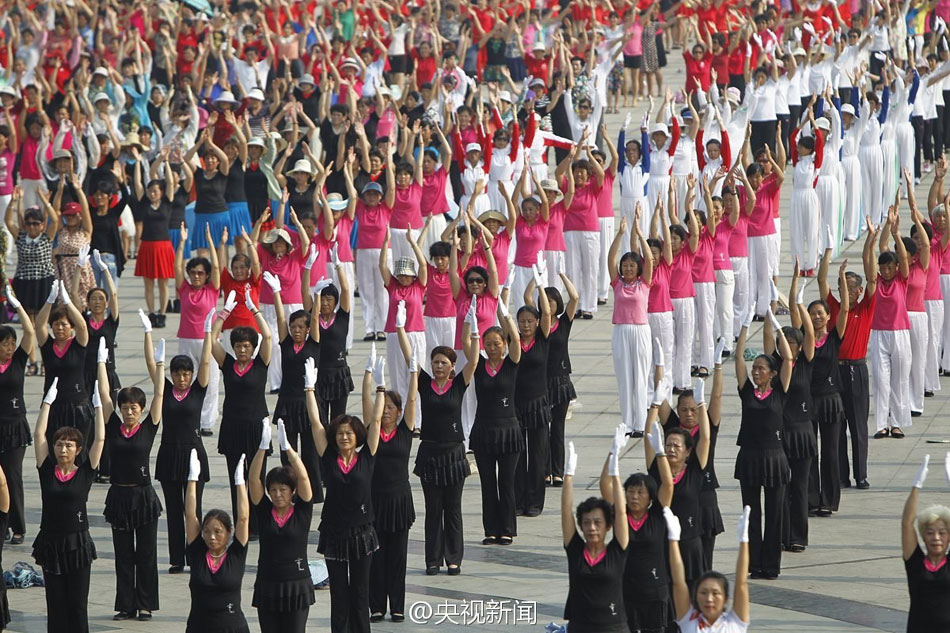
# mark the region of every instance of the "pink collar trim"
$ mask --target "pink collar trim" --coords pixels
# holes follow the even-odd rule
[[[74,337],[70,337],[67,341],[65,345],[60,349],[56,342],[53,340],[52,348],[54,352],[58,358],[62,358],[66,354],[74,339]]]
[[[272,507],[271,515],[275,522],[279,527],[283,528],[284,526],[292,516],[294,512],[294,507],[292,504],[286,514],[282,517],[279,516],[275,508]]]
[[[592,556],[589,551],[585,547],[584,552],[585,559],[590,567],[594,567],[604,559],[606,555],[606,546],[596,557]]]
[[[254,363],[253,359],[242,369],[238,367],[238,361],[235,360],[233,367],[235,372],[238,376],[244,376],[250,369]]]
[[[645,523],[645,522],[648,517],[648,513],[644,513],[643,517],[638,520],[633,518],[633,516],[629,514],[627,515],[628,521],[629,526],[635,531],[639,531]]]
[[[772,394],[772,388],[770,388],[765,392],[760,394],[754,387],[753,389],[753,393],[756,398],[761,401],[765,399]]]
[[[337,463],[341,470],[344,474],[348,474],[355,466],[358,460],[359,453],[354,453],[353,457],[348,466],[344,461],[343,456],[338,456]]]
[[[99,321],[95,321],[91,317],[88,322],[90,327],[95,330],[99,330],[101,328],[105,321],[105,319]]]
[[[8,369],[12,362],[12,357],[5,362],[1,364],[0,365],[0,374],[5,373],[7,369]]]
[[[54,473],[58,481],[65,483],[69,481],[76,476],[78,472],[78,468],[74,469],[71,473],[65,474],[61,471],[58,465],[54,467]]]
[[[537,339],[535,335],[527,344],[523,340],[521,343],[521,347],[523,352],[527,352],[531,350],[535,344]]]
[[[120,432],[124,438],[129,439],[135,436],[139,431],[142,425],[139,421],[131,431],[129,431],[124,423],[120,424]]]
[[[294,353],[299,353],[306,343],[306,341],[305,341],[298,344],[299,343],[293,343]]]
[[[559,319],[553,319],[551,325],[550,329],[550,333],[552,334],[557,331],[561,324]]]
[[[180,392],[173,388],[172,393],[176,400],[180,402],[186,398],[190,392],[191,386],[189,386],[184,392]]]
[[[820,339],[816,340],[815,345],[816,348],[821,348],[827,341],[828,335],[827,331]]]
[[[499,372],[501,368],[504,363],[504,359],[499,363],[497,367],[493,368],[490,363],[490,361],[486,359],[485,365],[486,371],[490,377],[494,377]]]
[[[936,572],[946,565],[947,559],[945,556],[939,563],[935,564],[928,558],[926,556],[924,559],[924,565],[926,570],[932,573]]]
[[[380,432],[380,439],[384,442],[389,442],[396,434],[399,426],[395,426],[390,432],[386,432],[381,429]]]
[[[216,573],[221,567],[225,561],[227,557],[227,551],[222,555],[220,560],[216,563],[209,550],[206,554],[206,561],[209,568],[212,574]]]
[[[432,390],[438,395],[444,395],[451,387],[453,383],[453,379],[448,379],[444,385],[440,387],[434,379],[431,383]]]
[[[679,483],[685,475],[687,469],[685,465],[684,466],[684,467],[680,472],[673,476],[673,481],[674,485]]]
[[[336,312],[333,316],[328,322],[321,317],[319,317],[320,321],[320,327],[323,329],[328,329],[332,326],[334,322],[336,317]]]

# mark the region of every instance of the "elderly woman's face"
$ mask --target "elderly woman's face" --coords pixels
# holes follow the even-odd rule
[[[938,519],[925,526],[921,531],[921,535],[927,550],[928,555],[935,556],[942,556],[947,553],[950,535],[950,530],[944,520]]]

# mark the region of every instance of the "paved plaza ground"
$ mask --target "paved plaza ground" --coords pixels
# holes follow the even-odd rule
[[[808,550],[784,556],[781,576],[775,581],[751,581],[752,630],[803,633],[905,630],[908,599],[900,549],[900,511],[919,464],[927,452],[938,465],[950,443],[946,419],[950,378],[935,398],[927,399],[924,417],[916,418],[905,439],[870,440],[869,491],[843,490],[840,512],[831,518],[811,518]],[[560,536],[559,489],[549,489],[545,511],[539,518],[519,518],[517,538],[511,547],[483,546],[478,476],[468,479],[463,499],[466,548],[462,576],[425,576],[423,553],[423,496],[417,478],[413,477],[417,521],[410,534],[407,582],[407,621],[398,625],[387,620],[372,626],[377,633],[448,629],[463,625],[474,631],[540,631],[547,622],[560,621],[568,588],[567,567]],[[597,493],[597,480],[618,418],[619,405],[610,350],[610,303],[591,321],[576,321],[572,332],[571,355],[579,401],[567,426],[567,438],[574,441],[579,454],[575,500]],[[110,530],[101,515],[108,486],[94,485],[87,508],[100,559],[93,564],[89,611],[92,631],[148,631],[159,633],[184,631],[190,604],[187,575],[167,576],[167,550],[164,519],[159,530],[160,609],[149,623],[112,621],[115,581]],[[738,484],[732,477],[739,409],[731,363],[726,368],[723,418],[716,457],[721,488],[718,494],[727,532],[719,537],[714,568],[732,575],[736,554],[735,523],[741,509]],[[139,384],[151,396],[141,352],[141,330],[135,312],[142,304],[141,281],[127,275],[120,283],[121,319],[116,363],[124,386]],[[43,588],[8,591],[13,617],[9,630],[24,633],[46,631]],[[40,497],[31,451],[25,463],[28,531],[25,545],[3,547],[4,569],[20,561],[32,563],[31,546],[40,518]],[[217,438],[206,438],[213,478],[205,489],[204,508],[230,508],[224,458],[214,453]],[[950,504],[950,488],[938,467],[933,468],[920,502]],[[257,629],[256,612],[250,605],[256,570],[257,544],[252,542],[242,602],[253,631]],[[318,591],[307,630],[329,631],[329,591]],[[644,469],[642,440],[630,441],[621,460],[622,475]],[[683,87],[682,57],[674,50],[665,76],[676,89]],[[369,344],[356,342],[349,359],[355,375],[362,370]],[[41,400],[42,378],[27,378],[26,399],[35,408]],[[168,339],[170,355],[176,352],[177,315],[169,315],[168,328],[154,334]],[[791,265],[786,228],[781,266],[783,292],[787,292]],[[849,258],[854,271],[860,269],[860,245],[848,243],[840,256]],[[608,115],[608,130],[615,136],[623,115]],[[791,189],[790,173],[783,190],[782,209],[787,213]],[[750,336],[751,346],[761,348],[761,333],[758,323]],[[925,201],[931,175],[918,188],[918,200]],[[817,285],[810,284],[805,300],[816,298]],[[351,410],[359,408],[359,393],[352,393]],[[316,531],[311,534],[311,555],[316,556]],[[633,121],[639,121],[644,104],[634,110]],[[277,397],[267,396],[271,410]]]

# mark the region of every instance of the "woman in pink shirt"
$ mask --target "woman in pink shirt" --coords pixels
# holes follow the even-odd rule
[[[747,229],[748,241],[748,258],[750,298],[756,316],[763,317],[770,308],[771,290],[773,273],[777,272],[778,254],[775,241],[772,236],[776,233],[773,212],[778,204],[784,173],[774,163],[770,156],[770,173],[759,163],[754,163],[745,168],[749,187],[741,190],[745,194],[740,194],[740,204],[747,200],[750,191],[755,194],[754,209],[749,216]]]
[[[673,257],[670,275],[670,296],[672,301],[674,326],[673,335],[674,344],[672,360],[665,360],[672,369],[671,380],[674,394],[690,388],[690,367],[692,344],[696,334],[696,313],[695,300],[696,294],[692,274],[694,257],[699,247],[700,237],[700,228],[694,213],[690,212],[686,215],[690,229],[688,233],[679,222],[676,212],[671,214],[670,240]],[[688,190],[686,208],[692,209],[693,189],[695,182],[691,182]]]
[[[423,171],[421,209],[422,214],[430,226],[425,238],[421,241],[420,246],[424,253],[429,251],[432,245],[438,241],[447,224],[445,213],[450,210],[446,191],[449,180],[448,166],[452,164],[452,149],[441,128],[437,126],[432,126],[441,143],[441,151],[434,146],[426,147],[422,155],[422,167]]]
[[[598,305],[606,304],[608,292],[611,287],[607,253],[614,234],[615,222],[613,203],[613,185],[616,178],[619,161],[619,155],[607,132],[606,124],[602,123],[600,127],[603,141],[610,155],[610,163],[606,164],[607,154],[600,150],[593,150],[594,158],[604,170],[604,178],[603,185],[597,200],[597,212],[601,252],[598,270]]]
[[[909,256],[900,237],[897,210],[892,206],[889,210],[887,223],[883,230],[889,230],[895,240],[895,252],[887,251],[874,258],[874,243],[881,228],[869,229],[864,249],[865,266],[868,271],[866,292],[875,296],[875,306],[872,318],[869,354],[869,363],[876,369],[873,373],[873,388],[877,431],[873,438],[878,439],[890,436],[899,439],[905,437],[902,429],[912,424],[906,386],[909,382],[911,365],[910,323],[907,307],[907,288],[910,271]]]
[[[909,389],[909,405],[912,417],[918,417],[923,414],[924,404],[926,360],[929,340],[929,326],[928,317],[925,307],[925,296],[931,262],[930,243],[930,236],[923,225],[918,211],[911,196],[911,216],[914,224],[911,228],[911,238],[902,237],[910,262],[906,301],[910,326],[911,357],[918,360],[911,365]]]
[[[413,252],[405,238],[405,234],[411,231],[414,240],[418,238],[419,233],[423,225],[421,205],[423,196],[423,175],[422,160],[416,160],[414,164],[402,160],[395,168],[395,192],[389,226],[392,233],[392,256],[394,260],[406,257],[413,257]],[[422,137],[417,125],[416,129],[418,146],[421,150]]]
[[[457,312],[449,276],[450,260],[452,253],[452,245],[444,241],[437,241],[428,248],[431,264],[427,264],[428,270],[428,277],[426,286],[424,318],[426,345],[426,357],[431,358],[432,351],[439,346],[454,348]]]
[[[559,278],[561,272],[566,272],[566,265],[565,261],[566,245],[563,232],[564,217],[573,200],[574,188],[573,176],[568,168],[566,192],[562,193],[557,180],[548,178],[541,181],[540,188],[544,190],[549,204],[549,219],[547,236],[544,246],[546,265],[546,269],[552,273],[549,283],[563,293],[565,289]],[[568,155],[564,162],[570,161],[572,155]]]
[[[648,241],[653,262],[653,276],[648,303],[648,321],[650,326],[652,342],[653,364],[657,365],[666,362],[672,363],[674,346],[674,332],[673,305],[670,293],[670,281],[673,257],[670,225],[666,222],[663,209],[662,199],[658,199],[651,223],[651,237]],[[673,382],[667,380],[662,383],[666,392],[661,396],[667,401],[672,395],[670,388]],[[662,241],[661,241],[658,227],[662,227]],[[631,240],[637,239],[635,235],[631,235]]]
[[[703,183],[704,195],[709,215],[708,220],[713,226],[709,233],[713,237],[712,250],[712,265],[714,282],[714,303],[711,324],[710,348],[721,338],[726,341],[732,341],[734,336],[733,319],[733,298],[735,283],[729,251],[729,245],[732,233],[739,221],[740,209],[735,193],[734,175],[731,171],[728,176],[721,171],[710,183]],[[715,183],[721,177],[726,177],[721,196],[712,196],[711,191],[715,190]],[[700,366],[710,369],[720,360],[710,356],[712,365],[704,365],[700,362]]]
[[[740,210],[735,224],[729,238],[728,252],[734,280],[732,332],[733,336],[725,337],[725,349],[731,352],[733,347],[734,335],[740,331],[742,324],[741,322],[750,304],[751,288],[749,262],[748,234],[749,218],[755,207],[756,195],[743,169],[736,170],[742,181],[742,189],[734,184],[728,188],[724,187],[724,197],[735,196],[735,200]]]
[[[586,143],[586,128],[584,135],[574,150],[574,163],[570,166],[575,184],[575,194],[566,214],[564,224],[564,235],[567,246],[566,261],[567,274],[580,292],[580,303],[581,319],[592,319],[597,309],[597,278],[600,254],[599,225],[597,214],[597,200],[605,181],[604,168],[593,158],[591,146]],[[587,151],[587,158],[579,160],[580,152]]]
[[[612,351],[620,398],[621,418],[629,436],[643,437],[648,407],[648,388],[652,356],[651,333],[647,316],[648,303],[653,277],[653,259],[647,239],[640,231],[640,209],[636,209],[636,220],[632,226],[633,234],[639,243],[639,252],[626,252],[618,261],[617,256],[627,229],[625,218],[621,220],[621,226],[610,248],[608,258],[614,297]]]
[[[548,238],[550,211],[547,195],[541,187],[533,170],[525,169],[522,173],[521,183],[515,194],[516,199],[520,197],[525,182],[526,176],[530,174],[536,194],[524,199],[521,203],[521,215],[516,218],[515,233],[516,250],[511,275],[510,295],[512,303],[512,311],[516,313],[525,303],[524,292],[533,279],[532,266],[537,264],[542,273],[542,287],[547,287],[546,270],[544,264],[544,247]]]
[[[624,34],[628,38],[623,49],[623,62],[625,74],[623,107],[627,108],[630,104],[628,98],[632,93],[632,103],[635,107],[640,102],[640,70],[642,66],[642,36],[643,26],[639,18],[639,12],[633,7],[626,12]]]
[[[925,308],[928,315],[929,335],[925,376],[925,397],[931,397],[940,387],[940,359],[942,339],[942,328],[945,308],[940,280],[944,261],[949,255],[945,254],[950,238],[950,233],[944,230],[942,236],[937,229],[939,215],[942,228],[947,229],[947,215],[946,210],[941,203],[931,211],[931,233],[930,263],[928,270],[928,281],[925,292]]]

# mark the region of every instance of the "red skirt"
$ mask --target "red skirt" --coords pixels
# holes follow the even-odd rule
[[[175,255],[170,239],[161,241],[141,241],[134,271],[135,276],[153,279],[171,279],[175,277],[174,268],[174,261]]]

